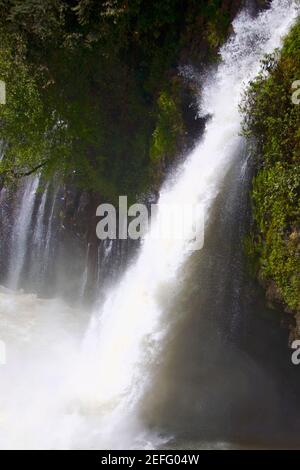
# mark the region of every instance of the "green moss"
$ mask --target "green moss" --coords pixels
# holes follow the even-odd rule
[[[263,63],[263,71],[250,85],[241,108],[244,115],[244,135],[255,139],[257,156],[257,173],[253,181],[252,195],[254,224],[251,234],[247,237],[246,248],[257,274],[265,283],[274,282],[282,300],[289,309],[297,312],[300,308],[300,141],[299,137],[300,121],[300,106],[292,103],[292,83],[300,77],[300,22],[298,22],[285,40],[282,51],[266,57]]]
[[[7,176],[5,180],[10,180],[32,171],[36,167],[43,165],[44,170],[50,173],[52,167],[57,165],[57,160],[62,160],[72,150],[68,139],[66,127],[55,112],[46,108],[37,84],[37,73],[28,65],[24,59],[25,50],[24,45],[20,37],[15,37],[14,48],[8,37],[1,33],[0,62],[0,77],[6,84],[6,104],[0,106],[0,140],[5,142],[5,154],[0,163],[0,174]]]
[[[278,162],[270,167],[259,171],[253,183],[253,190],[252,194],[254,206],[254,216],[260,237],[255,240],[255,250],[259,258],[260,277],[264,280],[274,280],[283,299],[290,309],[300,309],[300,234],[299,230],[300,198],[300,167],[288,165]]]
[[[156,163],[174,154],[176,150],[176,145],[179,137],[183,132],[183,124],[180,112],[173,98],[166,92],[162,92],[158,98],[157,107],[157,121],[155,129],[153,133],[150,151],[150,157],[153,162]]]

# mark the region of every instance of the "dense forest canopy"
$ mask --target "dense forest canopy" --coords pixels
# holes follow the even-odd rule
[[[4,158],[1,163],[0,171],[5,180],[12,180],[39,169],[47,176],[57,173],[79,187],[97,192],[104,198],[111,199],[122,193],[134,196],[158,185],[166,167],[184,146],[191,104],[195,98],[193,87],[186,85],[178,73],[178,63],[199,65],[204,61],[216,60],[218,48],[228,33],[231,20],[242,2],[219,0],[155,0],[151,2],[143,0],[109,0],[105,1],[89,0],[72,1],[50,0],[1,0],[0,5],[0,78],[7,83],[7,105],[0,108],[0,139],[5,142]]]

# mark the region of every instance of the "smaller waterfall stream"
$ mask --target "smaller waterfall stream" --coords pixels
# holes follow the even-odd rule
[[[31,220],[34,208],[35,200],[40,178],[37,176],[24,182],[20,190],[22,192],[21,203],[18,213],[16,217],[12,232],[11,252],[13,256],[11,255],[8,276],[8,286],[12,289],[17,289],[19,286],[19,282],[24,263],[28,245],[28,239]]]
[[[35,226],[33,230],[33,233],[31,249],[31,269],[29,274],[32,280],[36,279],[42,275],[45,262],[44,254],[45,255],[44,249],[45,231],[46,224],[45,217],[46,204],[48,193],[49,187],[49,183],[48,183],[42,195],[37,212]]]

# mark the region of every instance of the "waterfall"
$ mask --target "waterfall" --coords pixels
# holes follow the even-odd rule
[[[188,243],[184,239],[168,240],[162,239],[154,240],[149,233],[145,238],[138,253],[121,278],[107,290],[104,303],[96,308],[89,322],[84,311],[75,310],[56,300],[39,300],[34,295],[16,294],[0,290],[0,323],[2,335],[6,333],[8,365],[0,374],[0,447],[7,448],[152,448],[162,445],[161,437],[149,432],[139,416],[144,401],[149,393],[153,370],[157,369],[170,331],[185,312],[177,313],[170,311],[171,302],[180,288],[180,282],[191,254]],[[175,204],[201,205],[205,218],[205,235],[211,233],[214,206],[223,189],[225,180],[236,166],[242,167],[244,162],[243,139],[239,136],[241,120],[238,108],[241,96],[248,82],[258,74],[262,57],[281,45],[281,38],[288,32],[298,13],[296,2],[285,0],[274,0],[269,9],[252,18],[245,10],[234,20],[232,36],[220,52],[221,62],[217,69],[206,78],[203,88],[200,110],[201,114],[210,116],[202,139],[186,160],[167,180],[160,192],[157,218],[166,205]],[[12,245],[16,257],[10,268],[10,285],[16,287],[24,264],[28,223],[33,211],[35,192],[39,182],[37,177],[26,188],[14,230],[15,236]],[[45,245],[48,254],[49,249],[51,224],[55,203],[53,199]],[[203,266],[202,276],[209,275],[214,266]],[[233,189],[239,189],[237,177],[229,179]],[[108,257],[112,246],[104,246]]]
[[[63,195],[64,187],[60,186],[55,178],[45,184],[40,176],[22,179],[14,188],[4,186],[0,193],[0,210],[1,242],[0,246],[1,278],[0,283],[14,290],[21,288],[28,292],[34,292],[44,297],[60,296],[76,301],[84,290],[80,273],[86,269],[87,260],[81,256],[85,249],[85,241],[83,236],[81,240],[70,229],[66,229],[63,222],[65,215],[65,199]],[[67,249],[69,252],[68,262],[66,262]],[[71,199],[71,204],[75,202]]]
[[[34,208],[35,199],[40,177],[36,176],[25,181],[23,185],[20,189],[22,195],[21,198],[21,204],[13,226],[12,236],[10,264],[8,274],[8,286],[12,289],[18,289],[20,277],[25,260],[27,249],[27,244],[31,220]]]
[[[41,249],[42,241],[44,237],[43,230],[43,225],[45,213],[45,208],[47,197],[49,184],[48,186],[48,183],[43,193],[39,206],[37,216],[36,225],[34,230],[33,241],[34,244],[37,248],[39,252]]]
[[[168,324],[172,322],[164,316],[166,311],[164,299],[174,295],[180,270],[189,256],[189,246],[186,240],[155,240],[149,234],[145,239],[139,255],[124,275],[118,285],[111,290],[103,306],[94,315],[85,339],[87,359],[82,393],[88,397],[108,406],[112,403],[124,401],[124,409],[134,407],[147,386],[149,378],[145,373],[160,354],[164,338],[168,331]],[[248,82],[256,76],[263,55],[271,52],[281,44],[281,38],[289,29],[296,15],[296,8],[294,2],[274,0],[270,10],[260,14],[256,19],[251,18],[245,10],[233,23],[235,33],[220,53],[222,62],[215,74],[208,77],[204,86],[201,110],[203,114],[212,116],[207,125],[202,140],[182,166],[167,182],[161,190],[158,205],[158,219],[163,207],[173,204],[201,204],[206,221],[206,228],[209,224],[211,210],[227,173],[241,156],[240,117],[238,106],[243,91]]]
[[[90,244],[88,243],[86,252],[86,256],[84,266],[84,270],[82,276],[81,283],[80,298],[82,302],[84,300],[84,296],[87,284],[88,276],[88,263],[90,247]]]
[[[45,232],[45,212],[48,193],[49,187],[49,182],[45,188],[42,195],[37,212],[35,226],[33,232],[32,242],[31,249],[31,256],[32,260],[31,264],[30,275],[31,279],[35,280],[42,272],[42,267],[45,263],[43,246],[44,242]]]
[[[53,195],[52,203],[51,207],[50,216],[49,220],[48,225],[46,236],[46,240],[45,247],[47,257],[49,257],[50,252],[50,248],[52,235],[52,227],[54,214],[56,202],[57,190],[56,190]]]

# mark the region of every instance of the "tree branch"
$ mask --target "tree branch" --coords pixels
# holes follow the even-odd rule
[[[24,172],[18,173],[14,171],[12,171],[13,176],[17,178],[21,178],[27,176],[29,176],[34,173],[41,168],[46,165],[49,161],[50,160],[45,160],[45,161],[41,163],[35,167],[29,170]]]

